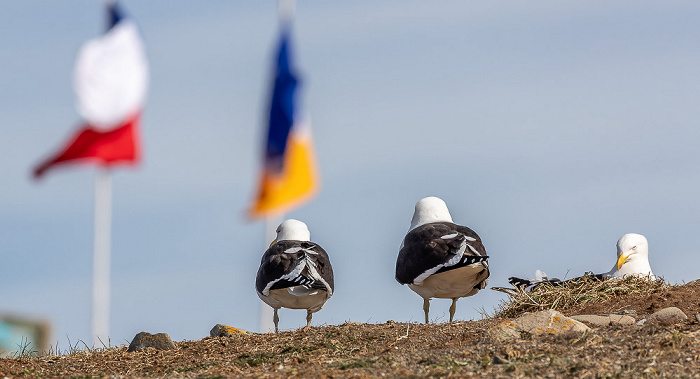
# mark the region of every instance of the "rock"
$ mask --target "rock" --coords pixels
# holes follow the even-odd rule
[[[696,313],[695,316],[696,321],[700,323],[700,313]]]
[[[167,333],[163,333],[153,334],[145,332],[139,332],[134,338],[129,346],[127,351],[132,352],[138,350],[144,349],[150,347],[154,348],[158,350],[168,350],[175,349],[176,347],[173,341],[172,341]]]
[[[496,355],[493,358],[492,363],[495,364],[508,364],[512,363],[508,360],[506,359],[504,359]]]
[[[216,324],[210,331],[210,337],[231,337],[235,335],[241,335],[250,334],[250,332],[242,329],[236,328],[222,324]]]
[[[519,329],[518,331],[514,321],[504,321],[493,327],[489,329],[486,333],[486,338],[497,339],[504,339],[517,338],[521,337]]]
[[[688,318],[679,308],[675,307],[667,307],[656,312],[646,318],[645,324],[672,324],[681,321],[685,320]]]
[[[637,315],[637,312],[634,310],[622,310],[617,312],[616,312],[613,314],[620,315]]]
[[[575,320],[595,327],[613,325],[635,325],[635,320],[633,317],[626,315],[610,314],[612,315],[581,315],[571,316],[571,318]]]
[[[514,320],[505,321],[488,330],[486,336],[489,338],[517,338],[521,337],[521,333],[536,334],[540,334],[544,333],[553,334],[569,331],[580,332],[584,332],[591,329],[583,323],[567,317],[555,310],[546,310],[533,313],[525,314]]]

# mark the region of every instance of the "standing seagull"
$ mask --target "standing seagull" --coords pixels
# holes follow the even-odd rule
[[[591,275],[600,280],[611,279],[620,279],[627,276],[636,276],[646,278],[652,281],[656,279],[651,269],[648,258],[648,244],[647,239],[642,235],[633,233],[629,233],[622,236],[617,242],[617,260],[609,272]],[[537,269],[536,279],[524,279],[516,277],[509,277],[509,283],[516,287],[528,290],[531,290],[541,284],[546,283],[556,286],[564,283],[560,280],[555,278],[550,279],[541,271]],[[583,277],[578,277],[572,279],[566,280],[566,282],[577,281]]]
[[[294,219],[288,219],[281,223],[276,231],[277,237],[263,255],[256,279],[256,292],[260,298],[274,309],[273,321],[277,333],[279,320],[278,309],[282,307],[293,309],[307,309],[307,327],[309,327],[312,319],[312,313],[319,311],[333,294],[334,282],[332,267],[327,253],[317,244],[310,242],[310,233],[306,224]]]
[[[396,280],[402,284],[406,284],[424,299],[423,307],[425,314],[425,324],[429,323],[429,302],[432,297],[453,299],[450,309],[450,322],[453,322],[457,299],[474,295],[488,284],[489,272],[486,251],[478,235],[468,227],[455,224],[444,201],[436,197],[426,197],[417,202],[410,228],[401,246],[396,264]]]

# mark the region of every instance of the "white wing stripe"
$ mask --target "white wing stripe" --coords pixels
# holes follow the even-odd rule
[[[264,296],[268,296],[270,289],[273,285],[279,281],[284,280],[288,280],[293,281],[296,277],[300,276],[303,270],[306,266],[305,262],[303,261],[295,267],[291,272],[276,279],[269,282],[266,286],[262,292]]]
[[[421,285],[425,279],[439,270],[444,267],[452,266],[458,264],[461,260],[467,246],[466,242],[462,242],[458,251],[450,260],[444,263],[427,270],[413,280],[413,284],[417,285]]]
[[[318,253],[298,247],[285,250],[285,253],[295,253],[302,250],[305,254],[304,257],[296,267],[289,273],[269,282],[262,292],[265,297],[269,295],[270,288],[276,283],[282,280],[287,280],[299,283],[301,282],[301,276],[305,268],[308,268],[309,273],[314,280],[318,280],[322,282],[331,296],[332,292],[330,285],[324,280],[318,272],[316,262],[309,256],[310,254],[317,255]]]
[[[481,255],[471,244],[467,244],[467,245],[472,252],[476,255],[481,256]]]

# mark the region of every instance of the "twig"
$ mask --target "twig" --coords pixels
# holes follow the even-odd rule
[[[409,337],[409,332],[410,324],[407,324],[407,328],[406,333],[404,336],[401,336],[397,337],[397,343],[400,340],[404,339]]]

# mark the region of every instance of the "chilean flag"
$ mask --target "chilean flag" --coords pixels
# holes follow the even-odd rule
[[[317,192],[319,184],[311,133],[310,121],[300,115],[296,92],[301,82],[297,77],[292,61],[289,24],[283,24],[276,60],[275,75],[269,114],[269,121],[263,169],[254,203],[249,212],[250,217],[258,217],[283,213],[307,200]]]
[[[105,34],[87,42],[80,48],[75,65],[73,83],[77,99],[77,110],[84,123],[70,140],[55,154],[46,159],[35,168],[34,175],[37,179],[55,166],[69,163],[92,162],[106,167],[121,164],[137,164],[140,159],[140,151],[138,130],[141,113],[145,102],[149,76],[148,67],[144,46],[137,26],[133,20],[123,15],[115,1],[108,4],[109,18],[108,28]]]

